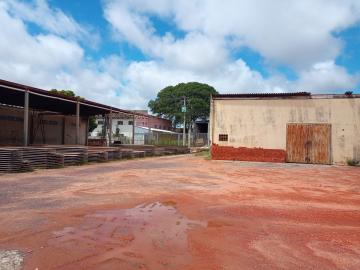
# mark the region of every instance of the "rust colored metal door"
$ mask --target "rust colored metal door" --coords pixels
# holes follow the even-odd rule
[[[331,164],[331,124],[287,124],[287,131],[286,143],[287,161],[289,162],[304,163]]]

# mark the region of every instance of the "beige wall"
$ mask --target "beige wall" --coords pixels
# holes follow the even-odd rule
[[[76,144],[76,118],[73,116],[51,115],[43,116],[45,144],[62,144],[63,140],[63,131],[65,136],[64,138],[65,144]],[[0,145],[23,145],[23,109],[4,107],[0,106]],[[33,112],[29,111],[29,138],[33,129],[34,136],[33,141],[34,144],[44,144],[41,128],[41,125],[38,125],[39,121],[38,117],[33,117]],[[86,129],[87,125],[87,119],[81,119],[80,124],[80,144],[85,144],[87,135]],[[65,129],[63,129],[64,123],[65,118]]]
[[[347,98],[279,99],[270,98],[272,99],[214,99],[211,106],[211,125],[210,127],[212,142],[221,146],[246,147],[252,148],[257,147],[269,149],[281,149],[286,150],[286,123],[328,123],[332,125],[332,159],[334,163],[345,163],[348,158],[360,159],[360,98]],[[228,134],[228,142],[222,142],[218,141],[218,134]]]

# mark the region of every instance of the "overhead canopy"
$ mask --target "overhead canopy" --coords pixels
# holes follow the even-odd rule
[[[79,99],[74,97],[67,97],[59,94],[55,94],[48,91],[12,82],[4,80],[0,80],[0,103],[10,105],[24,107],[24,100],[25,92],[29,91],[29,106],[31,109],[56,112],[68,115],[76,115],[76,105],[78,101],[80,105],[80,116],[101,115],[111,113],[121,113],[131,115],[145,116],[145,115],[126,110],[124,110],[98,103],[83,99]]]

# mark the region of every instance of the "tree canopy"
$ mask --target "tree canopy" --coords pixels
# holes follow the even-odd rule
[[[53,93],[61,95],[70,97],[74,97],[81,100],[85,98],[76,95],[74,91],[70,90],[65,90],[51,89],[50,92]]]
[[[53,93],[65,96],[71,97],[75,97],[79,99],[85,99],[79,96],[76,96],[75,92],[71,90],[65,90],[51,89],[50,92]],[[90,116],[89,119],[89,124],[88,131],[91,132],[97,127],[97,124],[96,120],[94,116]]]
[[[175,86],[168,86],[158,92],[156,99],[149,101],[148,105],[152,112],[157,115],[172,121],[174,126],[183,122],[183,114],[182,109],[184,96],[186,100],[186,122],[194,121],[195,119],[209,116],[210,108],[210,95],[219,93],[211,86],[196,82],[191,82],[187,83],[181,83]]]

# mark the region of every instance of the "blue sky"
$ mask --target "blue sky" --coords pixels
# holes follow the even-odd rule
[[[309,91],[316,93],[342,93],[348,90],[359,92],[360,83],[360,4],[358,0],[334,1],[319,0],[287,1],[239,0],[235,1],[195,0],[122,0],[84,1],[36,0],[32,1],[10,0],[0,0],[0,24],[7,26],[0,29],[3,40],[0,45],[0,78],[49,89],[53,88],[72,89],[86,98],[125,108],[146,108],[149,99],[154,98],[159,90],[166,86],[189,81],[197,81],[211,84],[221,93]]]

